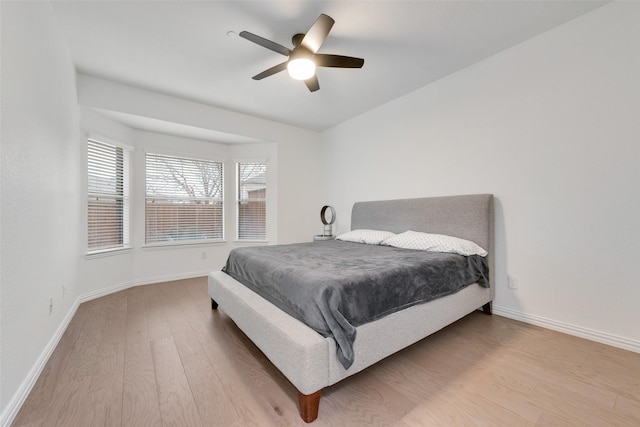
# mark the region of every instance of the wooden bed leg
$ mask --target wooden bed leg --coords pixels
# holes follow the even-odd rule
[[[306,395],[298,391],[299,405],[301,417],[306,423],[311,423],[317,418],[318,414],[320,399],[322,390],[318,390],[318,391],[309,395]]]
[[[212,297],[211,300],[211,308],[212,310],[216,310],[218,308],[218,304]]]
[[[483,308],[484,313],[489,314],[487,315],[492,315],[492,302],[488,302],[487,304],[483,305],[482,310]]]

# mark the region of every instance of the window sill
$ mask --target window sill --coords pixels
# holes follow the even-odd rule
[[[132,249],[129,245],[125,247],[120,247],[111,249],[107,249],[98,251],[90,252],[85,255],[85,258],[88,260],[114,256],[126,254],[130,253]]]
[[[211,240],[207,241],[199,241],[177,242],[161,242],[142,245],[142,250],[164,250],[181,249],[185,249],[197,247],[214,246],[222,245],[228,242],[225,240]]]

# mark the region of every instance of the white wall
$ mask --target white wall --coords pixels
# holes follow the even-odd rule
[[[80,265],[82,287],[82,296],[93,297],[136,285],[203,275],[222,267],[230,250],[235,246],[247,244],[235,242],[235,207],[234,203],[235,179],[234,162],[240,160],[266,160],[268,165],[267,238],[269,244],[310,240],[320,222],[317,217],[320,207],[319,197],[321,166],[320,161],[320,134],[254,118],[92,77],[79,75],[79,101],[82,106],[82,123],[83,135],[94,133],[133,146],[131,210],[131,250],[83,260]],[[227,200],[224,243],[154,247],[144,247],[144,156],[147,151],[189,156],[199,156],[225,161],[225,189]],[[104,111],[118,111],[168,123],[184,124],[203,130],[212,130],[247,136],[265,141],[261,143],[228,144],[131,129],[104,115]],[[220,121],[220,115],[232,117],[227,121]],[[83,160],[86,156],[86,148],[82,147]],[[264,132],[263,137],[258,139],[259,132]],[[87,188],[85,177],[82,188]]]
[[[47,2],[1,2],[2,77],[1,82],[2,124],[1,165],[1,238],[0,381],[0,422],[15,408],[13,404],[21,398],[16,394],[70,310],[79,292],[78,270],[80,231],[80,207],[86,199],[76,186],[80,176],[79,130],[74,68],[66,43],[57,27],[51,5]],[[54,300],[53,311],[49,312],[49,296]],[[68,289],[63,300],[62,284]]]
[[[277,174],[278,184],[277,205],[278,222],[277,241],[283,243],[310,240],[318,226],[321,195],[324,188],[321,178],[322,169],[321,136],[318,132],[306,130],[205,105],[85,75],[79,75],[78,82],[79,103],[84,106],[107,111],[116,111],[157,120],[186,125],[197,128],[254,138],[277,145]]]
[[[163,105],[162,110],[167,111],[166,104],[175,105],[175,111],[184,114],[185,109],[192,109],[196,116],[206,116],[200,111],[209,107],[85,76],[80,76],[80,102],[86,106],[81,109],[83,139],[89,134],[97,134],[133,147],[131,186],[131,219],[132,223],[131,250],[82,260],[79,267],[82,286],[81,296],[89,298],[136,285],[202,275],[223,266],[229,251],[236,246],[246,244],[235,242],[235,207],[233,203],[235,188],[234,163],[239,160],[266,160],[268,165],[267,236],[269,244],[310,240],[315,231],[314,225],[321,224],[315,214],[319,207],[319,196],[321,165],[318,161],[320,144],[318,133],[276,124],[262,123],[262,119],[258,125],[272,129],[267,135],[278,142],[226,144],[132,129],[101,113],[107,99],[116,91],[120,95],[108,107],[120,111],[135,105],[134,112],[155,118],[155,112],[148,105]],[[189,156],[200,156],[225,162],[225,190],[228,200],[225,210],[225,242],[216,244],[144,247],[144,157],[146,151]],[[217,127],[217,109],[212,109],[211,121],[202,120],[195,123],[201,129]],[[242,130],[245,135],[254,135],[253,119],[246,115]],[[81,163],[83,175],[81,188],[86,188],[85,168],[86,148],[83,143]],[[180,120],[169,113],[161,118],[172,122]],[[83,229],[82,245],[87,239]],[[310,180],[299,179],[300,176],[308,176]],[[95,90],[102,85],[107,87],[103,90]],[[91,97],[84,95],[87,91],[92,93]],[[163,102],[155,102],[159,96]]]
[[[324,179],[330,199],[338,211],[340,231],[349,229],[348,214],[354,201],[362,200],[478,193],[495,193],[497,220],[497,293],[495,303],[497,312],[640,351],[640,285],[640,260],[636,250],[640,245],[640,142],[640,25],[640,4],[615,2],[325,132],[327,171]],[[507,288],[507,273],[520,279],[520,289],[516,291]]]
[[[316,231],[321,192],[320,134],[198,104],[77,75],[65,41],[59,30],[49,2],[1,2],[2,47],[1,243],[0,324],[0,425],[8,424],[14,417],[75,310],[79,302],[130,286],[200,274],[221,267],[228,251],[233,244],[151,250],[142,248],[141,167],[145,148],[161,147],[174,152],[219,154],[232,162],[237,158],[266,158],[271,169],[267,178],[275,187],[270,195],[268,237],[272,243],[309,240]],[[86,133],[95,133],[134,146],[134,184],[135,191],[133,248],[118,255],[86,259]],[[233,146],[137,131],[96,113],[94,109],[129,113],[203,129],[256,138],[267,142],[259,144]],[[53,311],[49,313],[49,295],[54,299]],[[233,174],[230,170],[226,183],[232,185]],[[62,296],[63,284],[67,292]]]

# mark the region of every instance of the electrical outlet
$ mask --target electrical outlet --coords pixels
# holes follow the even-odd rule
[[[207,253],[203,251],[201,254],[201,259],[205,260],[206,258],[207,260]]]
[[[62,298],[64,299],[66,295],[66,289],[65,285],[62,285]]]
[[[53,298],[51,295],[49,298],[49,314],[51,314],[53,309]]]
[[[519,289],[519,281],[517,277],[513,276],[508,276],[508,287],[511,289],[515,289],[513,290]]]

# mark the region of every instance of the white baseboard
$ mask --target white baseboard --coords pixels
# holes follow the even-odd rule
[[[0,427],[9,427],[15,418],[24,402],[28,396],[58,343],[63,335],[81,303],[95,299],[137,286],[207,276],[211,270],[201,272],[193,272],[186,274],[179,274],[153,277],[119,284],[105,288],[79,296],[67,313],[52,337],[3,412],[0,417]]]
[[[28,396],[50,357],[67,328],[70,322],[75,314],[80,303],[78,298],[76,300],[67,313],[61,322],[59,326],[39,357],[36,362],[27,375],[5,409],[0,417],[0,426],[5,427],[9,427],[15,418],[24,402]]]
[[[157,283],[167,282],[207,276],[212,270],[206,270],[208,271],[197,272],[193,272],[186,274],[177,274],[152,277],[134,281],[125,282],[85,294],[79,297],[79,302],[82,303],[118,292],[133,287]]]
[[[521,312],[499,306],[493,305],[492,309],[494,314],[553,330],[604,344],[623,349],[635,352],[640,353],[640,341],[625,338],[595,330],[573,325],[563,322]]]

